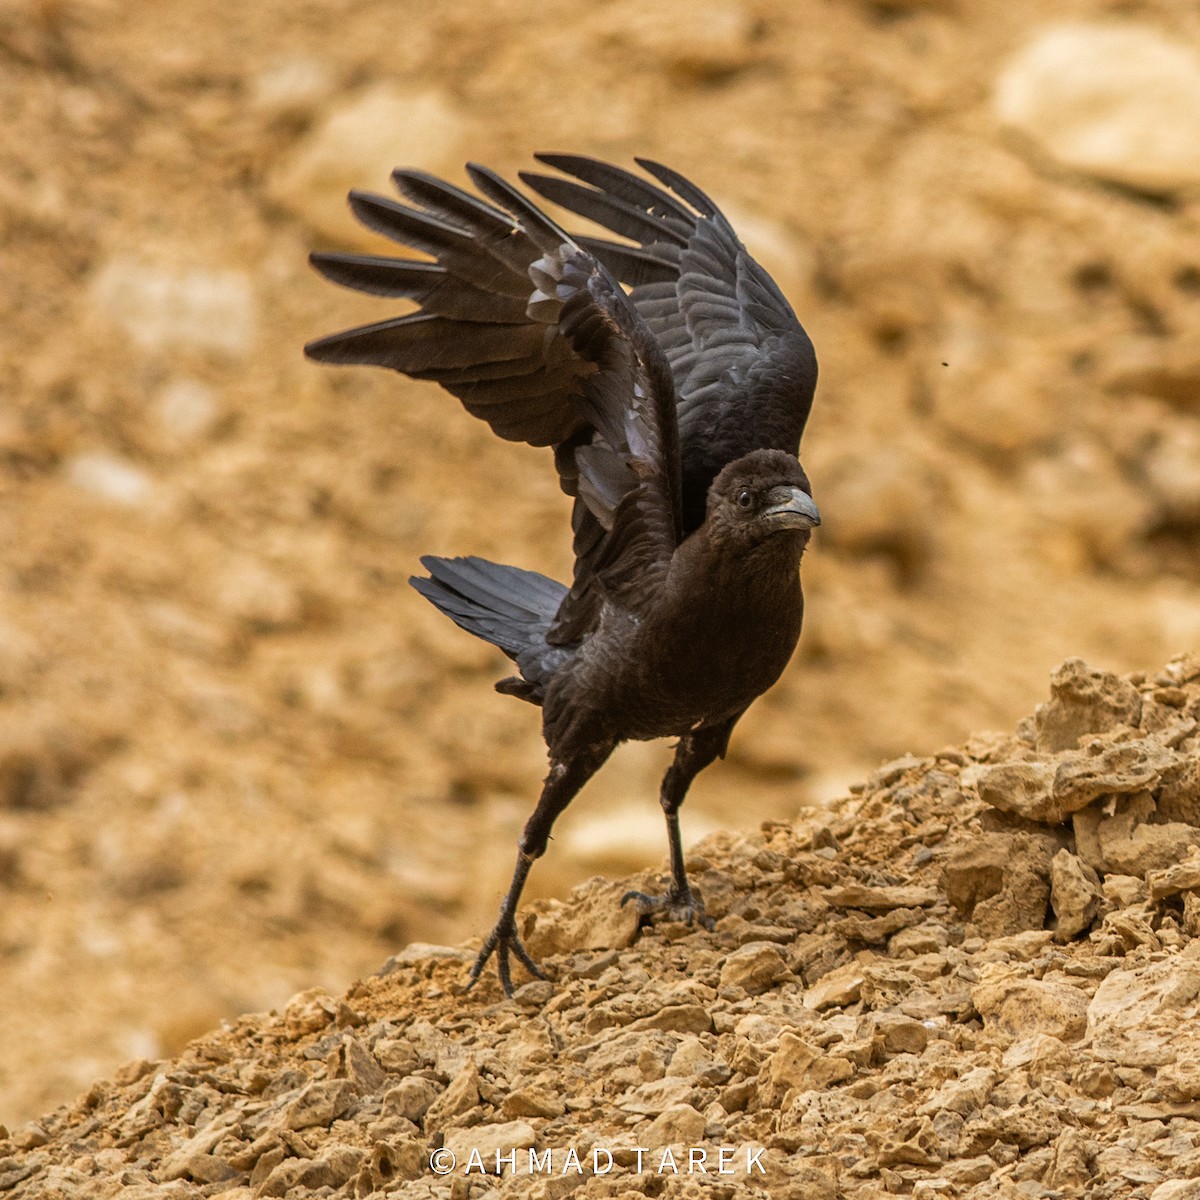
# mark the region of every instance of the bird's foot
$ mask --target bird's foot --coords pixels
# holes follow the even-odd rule
[[[672,886],[665,894],[650,894],[632,890],[623,895],[621,904],[633,903],[642,917],[654,917],[661,914],[672,920],[680,921],[690,927],[697,925],[710,931],[715,923],[706,915],[702,897],[689,887],[679,888]]]
[[[511,998],[514,992],[508,955],[513,954],[535,978],[545,980],[547,976],[531,957],[518,936],[514,919],[502,916],[485,941],[470,972],[469,979],[463,991],[469,991],[476,983],[490,958],[495,955],[498,974],[505,996]]]

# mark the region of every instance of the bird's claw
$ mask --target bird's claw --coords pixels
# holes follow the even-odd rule
[[[463,991],[469,991],[478,981],[487,962],[495,954],[498,974],[505,996],[511,998],[514,992],[509,961],[510,951],[535,978],[545,980],[547,976],[532,958],[519,938],[514,921],[501,918],[486,939],[471,969],[468,981]]]
[[[672,887],[667,893],[651,894],[633,890],[626,892],[621,899],[621,905],[634,902],[640,915],[650,918],[664,913],[669,919],[681,921],[690,928],[696,925],[710,931],[715,924],[706,914],[702,898],[689,887],[681,890]]]

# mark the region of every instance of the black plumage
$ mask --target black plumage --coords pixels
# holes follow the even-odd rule
[[[747,252],[710,198],[660,163],[637,160],[654,180],[577,155],[541,155],[562,176],[522,173],[524,183],[542,196],[626,240],[569,235],[515,187],[484,167],[467,167],[479,197],[419,171],[395,171],[394,180],[408,204],[352,192],[351,207],[364,224],[431,257],[431,261],[337,254],[313,254],[315,267],[337,283],[378,295],[416,300],[418,312],[315,340],[305,351],[320,362],[376,364],[439,383],[503,438],[552,447],[562,488],[572,498],[575,571],[569,588],[535,573],[474,558],[422,558],[429,575],[411,582],[461,627],[499,647],[519,668],[496,688],[541,706],[551,767],[539,803],[522,834],[514,879],[470,976],[474,982],[494,952],[505,993],[511,993],[510,954],[541,975],[518,938],[514,915],[529,867],[544,851],[554,820],[621,740],[680,739],[659,796],[667,818],[672,879],[664,896],[630,895],[646,913],[667,910],[692,923],[704,908],[686,879],[677,813],[693,777],[724,752],[740,714],[781,674],[799,637],[803,608],[798,565],[819,516],[797,454],[816,385],[816,361],[810,341],[777,286]]]

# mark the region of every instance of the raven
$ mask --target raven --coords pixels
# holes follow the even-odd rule
[[[504,993],[512,995],[510,955],[544,978],[518,936],[515,915],[530,866],[545,850],[553,822],[622,740],[679,739],[659,794],[667,825],[672,882],[664,895],[626,894],[643,911],[705,923],[703,902],[686,877],[677,814],[695,774],[725,753],[733,727],[750,703],[777,680],[798,642],[803,609],[798,567],[819,515],[797,453],[817,382],[813,345],[774,281],[748,254],[723,214],[697,186],[658,162],[636,159],[646,176],[578,155],[542,154],[537,159],[561,174],[520,173],[521,180],[538,195],[623,239],[568,234],[521,191],[488,168],[467,165],[478,196],[419,170],[396,170],[392,176],[406,203],[355,191],[348,199],[364,225],[428,256],[426,260],[316,252],[310,261],[328,279],[363,292],[417,301],[418,311],[322,338],[305,346],[308,357],[326,363],[379,365],[440,384],[505,439],[552,447],[562,490],[573,499],[574,574],[569,588],[537,573],[476,558],[422,557],[428,576],[410,580],[415,588],[462,628],[500,648],[518,668],[496,688],[541,706],[550,766],[537,807],[523,829],[512,883],[469,975],[472,987],[493,954]]]

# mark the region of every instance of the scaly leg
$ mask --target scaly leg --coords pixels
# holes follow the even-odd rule
[[[553,761],[536,809],[527,822],[520,838],[516,865],[510,886],[502,902],[497,922],[484,943],[470,973],[467,991],[477,982],[488,960],[495,954],[499,978],[506,997],[513,994],[509,955],[514,955],[535,978],[546,979],[545,975],[531,957],[519,938],[515,918],[521,894],[533,862],[544,853],[554,821],[611,753],[613,744],[594,746],[566,761]]]
[[[696,923],[709,927],[701,897],[691,887],[687,877],[681,840],[678,812],[692,782],[698,773],[719,757],[724,757],[732,730],[741,713],[720,724],[691,731],[683,736],[677,746],[674,760],[664,776],[660,791],[660,802],[666,818],[671,870],[671,886],[665,894],[649,894],[636,891],[627,892],[622,899],[622,904],[633,901],[643,915],[664,913],[689,925]]]

